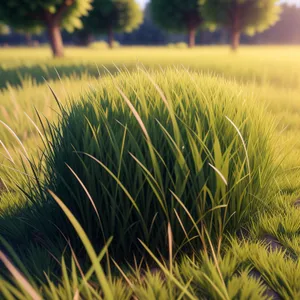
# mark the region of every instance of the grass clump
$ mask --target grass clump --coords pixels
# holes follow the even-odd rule
[[[30,184],[30,199],[38,209],[30,209],[29,219],[36,234],[49,240],[58,238],[58,227],[67,238],[76,241],[76,237],[70,225],[52,199],[44,190],[49,188],[63,201],[83,227],[96,250],[101,248],[110,237],[114,237],[111,248],[112,257],[122,260],[145,254],[140,239],[155,253],[168,254],[167,238],[171,236],[174,253],[201,248],[205,230],[210,234],[212,240],[220,242],[224,231],[234,232],[252,215],[266,205],[271,185],[270,181],[276,166],[272,155],[270,121],[263,110],[256,107],[249,95],[242,94],[238,86],[219,79],[175,70],[148,74],[142,71],[131,74],[123,73],[114,79],[103,79],[78,101],[69,107],[61,107],[61,115],[57,124],[49,127],[51,139],[45,147],[46,169],[43,175],[45,183]],[[40,224],[45,218],[50,221]]]

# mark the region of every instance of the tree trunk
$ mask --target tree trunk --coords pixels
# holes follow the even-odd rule
[[[239,46],[240,42],[240,34],[241,30],[240,23],[240,15],[241,11],[240,10],[241,8],[237,2],[236,2],[234,7],[233,14],[233,20],[231,30],[231,47],[233,51],[236,51]]]
[[[59,25],[55,22],[49,22],[48,27],[48,31],[49,41],[51,46],[52,52],[54,57],[63,57],[64,55],[64,49],[63,42]]]
[[[32,46],[32,38],[30,33],[26,33],[24,34],[27,46]]]
[[[85,41],[85,45],[88,46],[94,41],[94,36],[92,35],[94,34],[88,33]]]
[[[196,28],[194,27],[189,27],[188,32],[188,44],[189,48],[193,48],[195,45],[196,32]]]
[[[240,44],[240,32],[235,30],[232,30],[231,37],[231,47],[233,51],[236,51]]]
[[[113,47],[114,36],[113,35],[113,31],[112,27],[109,27],[108,32],[108,40],[109,48],[112,49]]]

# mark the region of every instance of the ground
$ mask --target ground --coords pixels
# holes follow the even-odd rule
[[[234,85],[244,95],[265,111],[266,119],[271,120],[270,127],[275,126],[272,143],[279,169],[272,179],[274,192],[271,199],[261,199],[269,205],[246,224],[232,237],[224,236],[224,246],[215,246],[217,259],[212,255],[194,260],[175,263],[173,271],[158,262],[158,273],[148,271],[145,279],[137,277],[138,270],[128,276],[120,271],[119,277],[122,282],[116,281],[107,285],[121,299],[134,295],[140,299],[164,299],[169,297],[225,299],[257,299],[263,295],[268,298],[297,299],[300,295],[299,285],[300,277],[300,211],[299,206],[300,188],[300,107],[300,47],[278,46],[257,46],[241,47],[237,53],[232,53],[225,47],[198,47],[194,49],[185,49],[126,47],[110,50],[100,50],[84,48],[67,48],[65,59],[51,59],[49,48],[0,48],[0,149],[2,156],[0,170],[0,232],[14,232],[14,222],[13,215],[16,208],[21,209],[28,199],[15,187],[24,176],[21,161],[25,153],[32,160],[39,160],[44,147],[39,131],[36,127],[39,118],[35,111],[55,125],[58,120],[57,106],[51,88],[61,103],[75,102],[103,78],[123,72],[149,71],[170,68],[174,72],[195,72],[209,76],[227,80],[228,88]],[[16,280],[20,295],[12,289],[6,276],[0,273],[0,280],[6,288],[0,289],[0,294],[9,299],[9,294],[21,299],[21,294],[30,298],[30,292]],[[56,291],[59,299],[72,299],[76,291],[76,283],[68,284],[65,273],[60,286]],[[39,294],[38,282],[26,275],[35,274],[33,263],[26,263],[33,268],[25,270],[15,263]],[[42,295],[50,299],[55,289],[48,283],[51,288]],[[105,279],[95,279],[105,292]],[[236,271],[244,264],[248,266],[240,271],[240,276],[236,276]],[[250,291],[241,289],[246,283]],[[161,283],[160,276],[164,276],[165,283]],[[87,293],[84,298],[93,298]],[[47,259],[43,265],[47,268]],[[90,293],[96,293],[97,287]],[[99,269],[97,275],[101,275]]]

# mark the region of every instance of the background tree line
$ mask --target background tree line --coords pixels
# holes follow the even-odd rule
[[[106,39],[112,48],[114,39],[125,45],[160,45],[185,41],[191,48],[196,44],[220,44],[231,43],[232,49],[236,49],[240,42],[273,44],[288,43],[300,43],[300,35],[298,29],[300,25],[300,7],[285,5],[278,5],[277,0],[155,0],[151,0],[143,12],[134,0],[45,0],[41,1],[21,0],[8,0],[0,3],[0,44],[29,44],[50,42],[54,56],[63,56],[63,43],[69,44],[86,45],[95,40]]]

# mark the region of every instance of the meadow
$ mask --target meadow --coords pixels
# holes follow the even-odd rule
[[[193,49],[122,47],[111,50],[101,49],[67,48],[65,59],[51,59],[49,48],[0,48],[0,262],[0,298],[7,299],[297,299],[300,295],[300,201],[300,139],[300,47],[278,46],[246,46],[232,54],[227,47],[200,47]]]

